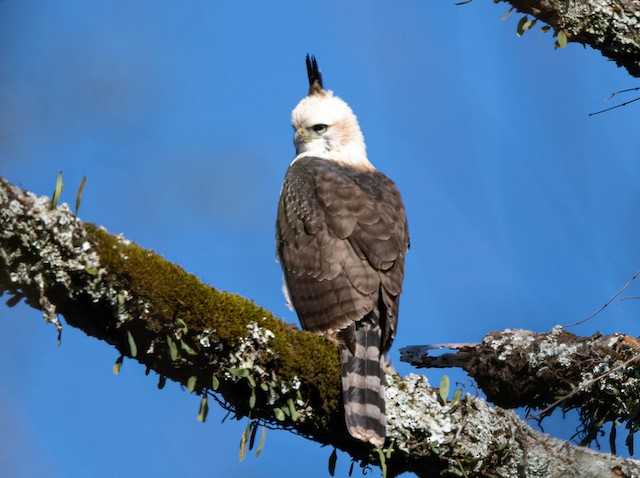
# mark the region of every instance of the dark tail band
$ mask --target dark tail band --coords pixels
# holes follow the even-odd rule
[[[344,408],[346,425],[351,435],[363,441],[371,443],[377,447],[382,447],[385,441],[386,431],[385,402],[385,376],[383,368],[384,358],[380,352],[379,346],[381,338],[381,331],[378,326],[364,321],[355,328],[353,353],[345,343],[340,344],[340,357]]]

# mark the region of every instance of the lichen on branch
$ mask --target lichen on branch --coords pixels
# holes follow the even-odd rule
[[[557,408],[564,410],[577,410],[580,417],[580,424],[576,434],[584,444],[591,443],[605,427],[616,435],[615,427],[626,428],[628,450],[633,451],[634,434],[640,429],[640,380],[637,369],[640,358],[640,345],[635,339],[624,334],[603,335],[597,334],[590,337],[581,337],[571,333],[558,325],[549,333],[536,333],[525,330],[508,329],[489,333],[477,344],[450,345],[457,352],[436,356],[429,356],[428,347],[408,347],[402,350],[403,360],[420,368],[427,367],[447,368],[453,366],[462,368],[474,379],[490,401],[504,408],[524,407],[539,412],[536,416],[543,418]]]
[[[337,421],[339,413],[339,375],[335,349],[320,337],[300,331],[273,317],[268,311],[237,295],[219,291],[202,283],[194,276],[156,254],[104,229],[84,223],[72,215],[66,204],[51,209],[49,199],[21,191],[0,178],[0,292],[11,294],[10,305],[23,299],[30,305],[44,312],[46,320],[61,328],[58,314],[63,315],[69,324],[113,345],[125,356],[132,357],[165,378],[186,384],[192,376],[196,378],[196,390],[202,394],[213,388],[212,381],[217,381],[224,399],[237,414],[273,419],[272,409],[280,402],[299,402],[298,420],[323,418],[325,422]],[[250,408],[251,384],[255,388],[265,383],[254,395],[259,399]],[[320,412],[309,418],[302,411],[306,409]],[[297,396],[299,385],[303,384],[303,400]],[[247,370],[240,375],[228,372],[237,369]]]
[[[501,2],[510,4],[520,12],[530,15],[550,25],[557,34],[561,32],[568,41],[590,46],[600,52],[619,66],[625,68],[631,76],[640,77],[640,2],[632,0],[588,0],[584,1],[550,0],[497,0],[496,3]]]
[[[121,356],[113,369],[118,369],[124,356],[133,358],[159,375],[159,387],[168,379],[184,384],[187,392],[201,395],[198,419],[205,420],[208,396],[214,395],[223,406],[236,414],[272,427],[285,428],[317,442],[347,451],[355,460],[376,465],[378,453],[368,445],[351,437],[345,430],[340,401],[340,380],[336,346],[324,339],[283,322],[245,298],[214,289],[158,255],[99,227],[77,220],[66,205],[50,209],[50,201],[19,189],[0,177],[0,293],[9,295],[9,306],[22,300],[45,313],[45,318],[60,327],[59,314],[71,325],[114,346]],[[388,437],[387,450],[392,450],[386,465],[389,478],[408,470],[419,476],[515,477],[554,476],[583,478],[604,476],[604,471],[620,470],[630,476],[640,474],[640,463],[593,452],[547,437],[529,427],[514,414],[457,391],[450,400],[429,385],[425,377],[414,375],[404,378],[390,371],[387,375]],[[540,475],[540,470],[559,469],[561,473]],[[584,472],[587,465],[593,466],[597,474]]]

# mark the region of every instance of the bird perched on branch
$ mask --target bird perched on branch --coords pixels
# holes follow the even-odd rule
[[[296,155],[287,171],[279,202],[276,229],[277,256],[282,266],[288,295],[304,329],[321,334],[338,345],[341,370],[345,423],[351,436],[379,447],[383,446],[386,436],[384,355],[390,347],[397,328],[399,302],[404,274],[404,259],[409,247],[409,235],[404,206],[396,185],[369,162],[363,137],[356,116],[344,101],[325,89],[315,58],[306,57],[310,93],[292,111]]]

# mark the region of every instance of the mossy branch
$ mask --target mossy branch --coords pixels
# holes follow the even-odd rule
[[[564,38],[564,42],[568,41],[590,46],[598,50],[606,57],[627,70],[631,76],[640,77],[640,2],[627,0],[592,0],[578,1],[556,0],[499,0],[511,5],[520,12],[530,15],[546,23],[554,29],[559,39]]]
[[[63,315],[67,323],[116,347],[122,356],[132,357],[160,376],[161,383],[168,379],[184,384],[187,390],[203,395],[214,394],[224,406],[240,416],[248,416],[265,424],[289,429],[317,442],[343,449],[360,462],[376,464],[379,454],[361,442],[350,438],[343,425],[339,396],[340,380],[336,348],[325,340],[274,318],[269,312],[236,295],[218,291],[158,255],[74,217],[67,205],[51,208],[49,199],[20,190],[0,177],[0,293],[9,295],[8,306],[22,300],[43,312],[46,320],[61,328],[57,314]],[[636,476],[640,475],[640,462],[598,453],[548,437],[530,428],[510,411],[489,407],[483,400],[457,393],[451,401],[442,398],[420,375],[403,378],[392,372],[387,377],[388,436],[394,450],[386,461],[388,477],[410,470],[419,476],[517,477],[567,477]],[[198,419],[204,420],[208,404],[202,400]]]

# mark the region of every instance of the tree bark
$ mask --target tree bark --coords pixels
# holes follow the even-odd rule
[[[536,1],[516,0],[500,0],[511,5],[520,12],[530,15],[546,23],[554,29],[556,33],[563,31],[566,35],[568,41],[590,46],[595,49],[600,50],[603,55],[626,69],[631,76],[640,77],[640,3],[636,0],[540,0]]]
[[[21,190],[0,177],[0,292],[9,294],[8,306],[22,300],[43,312],[46,320],[62,328],[57,316],[63,315],[67,323],[116,347],[123,356],[133,358],[159,375],[161,385],[166,378],[184,384],[189,392],[200,395],[202,400],[212,398],[239,416],[249,416],[257,424],[288,429],[306,438],[344,450],[363,464],[379,464],[381,454],[346,434],[340,407],[340,378],[336,347],[320,337],[297,329],[273,317],[269,312],[236,295],[218,291],[155,254],[74,216],[67,205],[51,207],[50,200]],[[640,462],[597,452],[554,439],[530,428],[512,412],[488,405],[484,400],[455,392],[452,400],[430,387],[425,377],[412,374],[404,378],[390,371],[387,376],[388,449],[392,450],[385,463],[389,477],[409,470],[419,476],[520,477],[569,477],[640,476]]]
[[[630,336],[619,334],[604,336],[597,334],[591,337],[579,337],[558,326],[548,334],[538,334],[524,330],[510,330],[491,332],[479,344],[446,344],[439,346],[414,346],[401,349],[401,360],[418,367],[444,368],[460,367],[472,377],[492,403],[507,408],[525,407],[542,411],[536,415],[543,418],[558,406],[564,411],[576,409],[581,419],[579,434],[583,443],[590,443],[607,424],[611,424],[615,438],[615,427],[622,425],[628,431],[626,442],[632,454],[634,434],[640,427],[638,419],[640,411],[640,381],[637,376],[637,367],[640,356],[640,343]],[[429,356],[429,350],[446,348],[459,351],[438,356]]]

